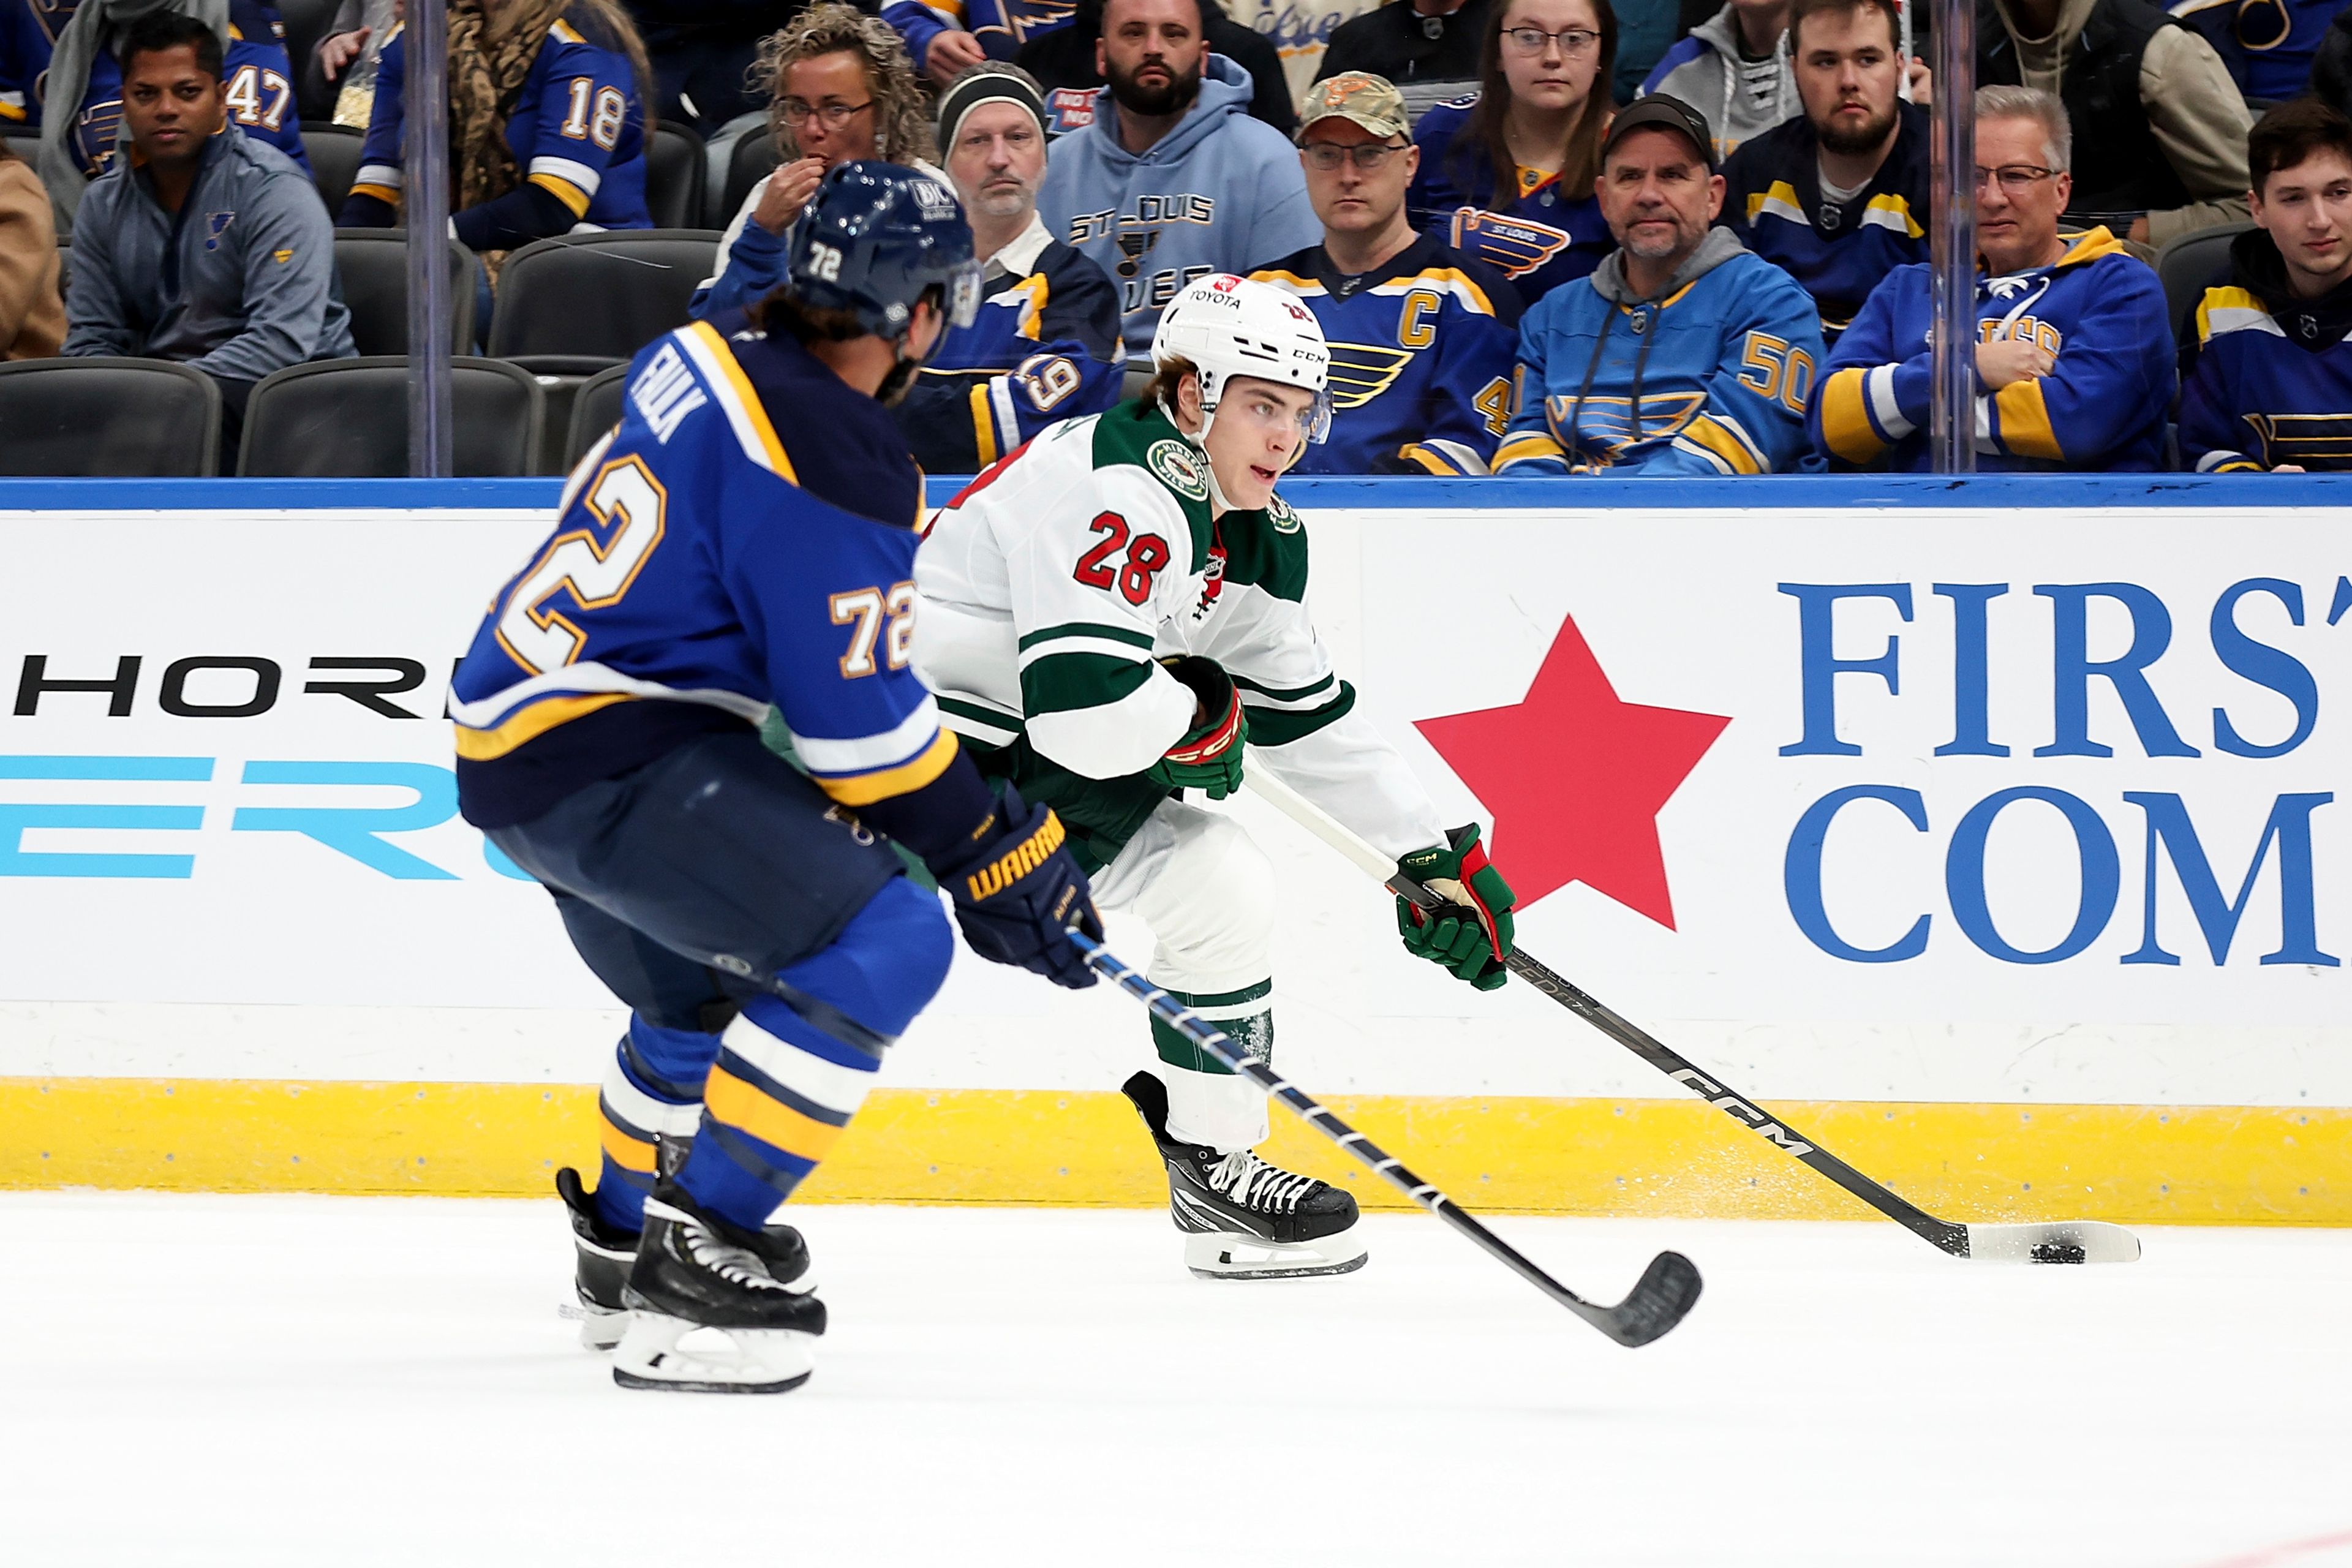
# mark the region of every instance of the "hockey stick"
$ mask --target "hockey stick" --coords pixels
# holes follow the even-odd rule
[[[1494,1234],[1454,1202],[1255,1057],[1246,1056],[1227,1036],[1179,1003],[1080,931],[1069,934],[1092,969],[1145,1005],[1156,1017],[1230,1069],[1296,1111],[1307,1123],[1443,1221],[1619,1344],[1637,1348],[1663,1337],[1682,1321],[1700,1295],[1702,1280],[1694,1264],[1671,1250],[1656,1255],[1628,1297],[1615,1306],[1598,1306],[1575,1294]]]
[[[1849,1193],[1954,1257],[1990,1261],[2041,1263],[2129,1262],[2141,1257],[2140,1243],[2132,1231],[2112,1223],[2084,1220],[2051,1223],[1967,1224],[1938,1219],[1862,1173],[1724,1085],[1519,949],[1505,961],[1507,970],[1697,1096]],[[1262,767],[1246,774],[1246,787],[1394,891],[1426,910],[1444,903],[1441,896],[1402,874],[1391,861]]]

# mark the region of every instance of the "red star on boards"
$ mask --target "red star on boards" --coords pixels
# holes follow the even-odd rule
[[[1524,700],[1512,706],[1415,721],[1417,727],[1494,816],[1496,858],[1525,908],[1573,881],[1584,884],[1671,930],[1675,921],[1654,817],[1730,721],[1728,717],[1621,701],[1572,618],[1565,620]]]

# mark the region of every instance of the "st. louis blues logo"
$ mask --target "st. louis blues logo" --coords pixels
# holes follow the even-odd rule
[[[1115,237],[1121,257],[1117,265],[1117,271],[1121,278],[1132,279],[1138,276],[1143,260],[1155,245],[1160,232],[1155,227],[1147,229],[1121,228]]]
[[[233,222],[236,215],[233,210],[208,214],[205,218],[205,239],[203,247],[208,251],[217,250],[222,237]]]
[[[1572,237],[1559,228],[1528,219],[1468,206],[1456,209],[1451,224],[1451,243],[1455,248],[1486,261],[1516,279],[1536,270],[1570,246]]]

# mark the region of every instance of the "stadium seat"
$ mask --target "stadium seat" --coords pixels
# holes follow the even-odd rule
[[[741,138],[732,148],[721,208],[725,223],[730,223],[754,185],[781,164],[782,153],[772,136],[757,135]]]
[[[703,226],[703,145],[699,137],[688,128],[666,121],[657,123],[647,145],[646,197],[655,227],[671,229],[698,228]]]
[[[207,477],[216,473],[222,410],[220,391],[209,376],[183,363],[135,358],[56,358],[0,363],[0,473],[18,477]]]
[[[509,362],[530,373],[541,388],[545,405],[540,452],[534,471],[547,476],[567,473],[570,464],[566,447],[575,397],[592,378],[616,368],[625,368],[626,362],[605,356],[526,355]]]
[[[2195,334],[2194,313],[2207,289],[2226,284],[2230,274],[2229,247],[2237,236],[2255,226],[2248,221],[2198,231],[2169,241],[2158,253],[2156,265],[2177,342],[2186,342]]]
[[[620,421],[625,391],[627,365],[616,365],[596,374],[579,388],[573,399],[565,445],[564,468],[567,472],[604,434]]]
[[[1153,369],[1148,362],[1139,367],[1131,362],[1123,373],[1121,395],[1122,400],[1132,400],[1139,396],[1153,376]]]
[[[305,121],[301,132],[302,143],[312,166],[312,175],[331,220],[339,216],[360,166],[364,136],[361,132],[330,123]]]
[[[238,465],[239,475],[315,478],[398,478],[407,474],[408,361],[400,355],[305,363],[275,373],[257,385],[248,403]],[[495,361],[461,356],[452,361],[454,470],[457,477],[521,477],[533,472],[544,412],[541,389],[526,371]]]
[[[705,222],[723,230],[732,220],[738,202],[730,205],[726,196],[734,153],[739,143],[747,138],[766,139],[770,137],[768,115],[757,110],[736,117],[719,128],[705,142]]]
[[[489,353],[501,360],[549,355],[593,356],[625,361],[655,337],[688,323],[688,304],[698,284],[711,272],[719,236],[709,230],[653,230],[597,232],[534,242],[511,253],[501,270],[497,305],[490,330]]]
[[[340,229],[335,234],[336,264],[342,297],[351,313],[355,352],[362,355],[402,354],[408,350],[407,299],[408,260],[404,229]],[[454,239],[448,241],[451,272],[448,300],[451,316],[451,346],[453,353],[469,353],[475,345],[479,262],[470,250]]]
[[[338,87],[326,82],[322,74],[313,68],[317,46],[330,32],[341,0],[279,0],[277,8],[285,30],[285,43],[295,79],[299,111],[307,122],[312,119],[325,120],[331,116]]]

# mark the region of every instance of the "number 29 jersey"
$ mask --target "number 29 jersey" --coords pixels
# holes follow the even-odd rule
[[[1353,686],[1339,679],[1306,609],[1309,556],[1304,521],[1277,495],[1264,510],[1213,512],[1207,458],[1153,405],[1138,401],[1053,426],[982,473],[929,523],[914,564],[919,607],[911,646],[915,668],[937,693],[944,723],[990,752],[1025,744],[1058,768],[1100,784],[1142,775],[1192,727],[1197,699],[1160,660],[1187,654],[1213,659],[1234,679],[1256,756],[1382,849],[1401,856],[1444,839],[1433,808],[1402,759],[1360,714]],[[1066,820],[1084,822],[1087,811],[1053,800]]]
[[[659,338],[634,361],[621,424],[574,468],[553,531],[495,597],[452,684],[460,808],[468,821],[486,828],[529,821],[582,785],[627,772],[709,731],[756,725],[774,703],[811,777],[836,803],[858,808],[924,789],[950,767],[958,749],[908,661],[921,477],[887,410],[851,390],[793,340],[751,332],[734,312]]]

